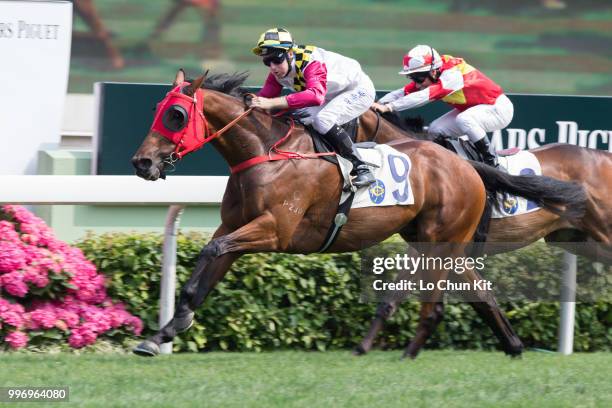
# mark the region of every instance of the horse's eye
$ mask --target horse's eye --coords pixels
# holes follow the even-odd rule
[[[182,106],[178,105],[173,105],[164,112],[162,119],[162,122],[166,128],[170,130],[175,132],[181,130],[187,125],[188,121],[188,114]]]

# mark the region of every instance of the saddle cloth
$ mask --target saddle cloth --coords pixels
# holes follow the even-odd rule
[[[505,170],[508,174],[515,175],[542,175],[541,166],[535,155],[527,151],[519,151],[518,153],[498,158],[500,167]],[[492,218],[502,218],[520,215],[532,212],[541,209],[536,204],[522,197],[507,195],[504,196],[500,194],[502,204],[502,208],[498,208],[494,207],[492,213]]]
[[[371,169],[377,181],[368,187],[357,190],[351,208],[375,207],[399,205],[409,205],[414,204],[414,197],[410,183],[411,160],[407,155],[396,150],[389,146],[370,143],[357,144],[362,160],[371,165]],[[350,183],[350,172],[353,166],[349,161],[337,155],[344,180],[344,190],[355,190]]]

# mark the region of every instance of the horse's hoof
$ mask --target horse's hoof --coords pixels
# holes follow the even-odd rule
[[[134,354],[147,357],[152,357],[156,356],[160,354],[160,349],[159,345],[149,340],[146,340],[142,342],[132,350]]]
[[[363,346],[362,345],[358,345],[353,349],[353,353],[351,353],[355,356],[361,356],[366,354],[367,352]]]
[[[176,328],[176,333],[182,333],[188,330],[193,326],[194,322],[194,316],[195,314],[196,313],[192,312],[180,318],[175,318],[174,322],[175,330]]]

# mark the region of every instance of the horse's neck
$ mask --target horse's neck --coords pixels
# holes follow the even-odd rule
[[[229,165],[233,166],[256,156],[267,154],[265,134],[260,136],[258,130],[262,125],[256,116],[256,112],[252,112],[226,131],[222,135],[211,142],[214,147],[223,157]],[[213,91],[205,91],[205,106],[204,110],[206,118],[212,131],[217,131],[221,129],[244,112],[244,105],[234,97]]]
[[[375,114],[373,111],[369,110],[360,117],[360,127],[357,140],[359,142],[370,141],[374,141],[378,143],[388,143],[397,140],[415,140],[419,139],[410,131],[403,130],[380,115]]]
[[[250,114],[243,118],[218,138],[212,141],[213,145],[231,167],[257,156],[267,155],[273,145],[286,135],[289,129],[288,125],[260,111],[253,110]],[[204,111],[209,124],[213,127],[212,132],[221,129],[244,112],[244,106],[242,102],[233,97],[215,91],[207,91]],[[301,151],[313,147],[310,138],[299,137],[305,131],[298,125],[292,131],[292,137],[282,144],[282,149]]]
[[[370,141],[372,137],[376,137],[376,143],[388,143],[397,140],[416,140],[412,133],[401,129],[381,117],[379,127],[376,135],[372,134],[369,139]]]

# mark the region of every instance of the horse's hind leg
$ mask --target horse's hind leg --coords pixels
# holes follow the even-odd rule
[[[403,353],[403,357],[409,357],[413,359],[417,356],[420,350],[442,320],[443,319],[444,307],[442,300],[442,293],[440,293],[440,302],[422,302],[419,315],[420,319],[415,336],[410,342]]]
[[[476,282],[482,281],[482,277],[474,270],[467,270],[466,272],[457,276],[460,281],[467,282],[470,286],[471,290],[466,293],[470,304],[478,314],[492,330],[500,342],[503,350],[506,354],[515,357],[521,356],[524,346],[505,315],[499,307],[496,300],[491,291],[482,290],[475,286]]]
[[[405,292],[393,292],[394,297],[385,299],[378,304],[375,316],[371,323],[367,333],[358,346],[355,347],[353,354],[358,355],[363,355],[370,351],[378,333],[383,329],[385,323],[395,312],[400,304],[406,297],[409,294]],[[400,281],[405,279],[414,281],[416,277],[408,271],[400,271],[395,281]],[[414,247],[409,247],[407,253],[409,256],[418,257],[419,254]],[[402,234],[402,236],[408,243],[408,238]]]
[[[443,292],[437,282],[447,279],[448,271],[444,269],[438,269],[426,270],[426,268],[422,268],[421,273],[421,280],[426,285],[433,284],[435,289],[421,293],[421,307],[419,315],[419,323],[417,327],[415,336],[411,340],[403,353],[403,357],[415,358],[428,339],[433,333],[443,318],[444,307],[443,302]],[[439,246],[427,252],[428,257],[436,258],[440,255],[451,255],[447,250],[447,246],[443,244],[438,244]]]
[[[390,318],[397,308],[399,301],[383,301],[378,304],[375,316],[370,325],[370,327],[366,335],[359,344],[359,345],[355,347],[353,354],[358,355],[363,355],[370,351],[377,335],[383,328],[385,321]]]

